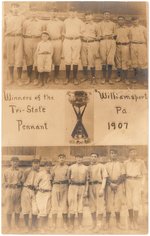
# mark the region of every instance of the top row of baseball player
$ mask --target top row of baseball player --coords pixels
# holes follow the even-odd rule
[[[78,18],[76,10],[73,8],[70,9],[68,18],[62,21],[57,17],[57,9],[55,9],[50,13],[51,18],[46,23],[38,18],[34,12],[31,17],[27,19],[19,13],[19,7],[18,3],[11,3],[11,12],[5,19],[5,50],[10,74],[8,83],[12,83],[14,79],[14,66],[17,66],[18,85],[23,85],[22,78],[23,59],[25,58],[27,67],[28,80],[24,84],[28,84],[31,82],[33,67],[35,72],[34,84],[40,86],[46,85],[53,65],[54,65],[54,79],[55,83],[59,82],[58,78],[60,65],[62,56],[63,54],[66,67],[66,78],[63,83],[67,85],[70,79],[71,65],[73,65],[73,80],[75,85],[79,84],[78,75],[78,68],[80,57],[83,68],[83,80],[87,80],[88,76],[88,66],[90,67],[91,73],[90,80],[92,84],[96,84],[95,73],[95,64],[98,53],[100,53],[103,77],[100,82],[103,84],[107,81],[111,84],[113,83],[111,79],[112,69],[115,60],[117,69],[117,77],[116,82],[119,82],[123,78],[128,85],[130,83],[127,75],[130,65],[133,69],[134,75],[131,82],[137,83],[138,68],[147,75],[147,32],[146,27],[140,24],[138,17],[132,17],[132,23],[131,27],[126,26],[126,21],[124,16],[119,16],[117,19],[117,24],[111,20],[111,13],[107,11],[103,13],[103,20],[97,23],[94,22],[92,13],[85,13],[85,22]]]

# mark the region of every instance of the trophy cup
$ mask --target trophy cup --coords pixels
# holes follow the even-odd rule
[[[68,92],[69,97],[69,101],[71,104],[75,113],[77,120],[77,122],[71,134],[72,137],[75,143],[88,143],[89,141],[88,133],[87,132],[83,124],[82,119],[89,100],[88,93],[83,91],[76,91],[72,92]]]

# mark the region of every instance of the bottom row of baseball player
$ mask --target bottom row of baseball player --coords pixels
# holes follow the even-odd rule
[[[18,229],[21,210],[23,215],[26,229],[26,233],[30,231],[29,220],[29,215],[32,214],[32,230],[37,230],[38,226],[43,230],[46,230],[48,226],[48,218],[50,211],[52,215],[52,226],[51,231],[55,231],[57,227],[57,216],[60,210],[62,212],[64,231],[73,232],[75,223],[75,216],[77,213],[79,230],[83,230],[83,216],[84,200],[88,198],[88,203],[91,214],[93,224],[91,228],[92,232],[97,233],[101,231],[102,227],[109,230],[111,214],[114,210],[116,218],[116,227],[120,229],[124,228],[120,222],[120,214],[123,201],[122,198],[126,199],[129,216],[129,229],[134,230],[138,230],[138,216],[141,199],[144,189],[147,172],[145,164],[143,160],[137,158],[137,150],[133,148],[129,150],[129,158],[124,162],[119,161],[118,153],[115,149],[110,150],[110,161],[105,164],[101,164],[99,161],[99,155],[96,153],[92,153],[90,157],[90,165],[86,166],[83,162],[83,156],[78,155],[75,157],[76,163],[69,166],[66,163],[66,156],[63,154],[59,154],[58,159],[59,163],[53,167],[51,162],[46,161],[43,168],[40,168],[40,159],[33,159],[31,168],[23,171],[19,168],[19,157],[12,157],[11,162],[11,167],[6,170],[3,175],[4,181],[4,192],[5,190],[4,205],[6,210],[8,227],[11,229],[12,214],[15,213],[15,224]],[[103,216],[106,212],[106,220],[105,225],[102,226]]]

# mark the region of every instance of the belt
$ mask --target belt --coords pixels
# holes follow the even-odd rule
[[[35,186],[31,185],[23,185],[23,187],[25,187],[31,190],[35,190]]]
[[[127,179],[140,179],[142,177],[138,176],[140,177],[136,176],[127,176]]]
[[[95,40],[90,40],[82,39],[82,42],[91,43],[91,42],[95,42]]]
[[[72,182],[69,184],[74,185],[81,186],[85,185],[85,182]]]
[[[13,37],[18,36],[22,36],[22,34],[8,34],[5,36]]]
[[[47,189],[39,189],[37,190],[43,193],[47,192],[51,192],[51,190]]]
[[[48,52],[42,52],[44,53],[38,53],[40,54],[44,54],[45,55],[52,54]]]
[[[63,180],[65,181],[56,181],[52,183],[54,184],[68,184],[68,180]]]
[[[145,44],[145,42],[130,42],[133,44]]]
[[[113,36],[101,36],[103,37],[99,40],[113,40],[114,39]]]
[[[117,42],[115,43],[118,45],[129,45],[129,42],[123,42],[125,43]]]
[[[23,35],[24,38],[40,38],[40,36],[33,36]]]
[[[89,183],[90,185],[95,184],[102,184],[102,182],[100,181],[89,181]]]
[[[79,37],[64,37],[67,39],[72,40],[76,40],[81,38]]]
[[[57,38],[50,39],[55,41],[56,40],[61,40],[61,37]]]
[[[15,184],[9,184],[5,187],[7,188],[16,189],[17,188],[21,188],[22,186],[23,185]]]

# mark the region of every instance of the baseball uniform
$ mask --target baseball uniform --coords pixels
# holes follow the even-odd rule
[[[115,23],[109,20],[109,21],[102,20],[98,25],[98,36],[99,36],[101,40],[100,41],[100,54],[102,62],[102,65],[114,65],[114,58],[116,50],[116,43],[114,39],[113,38],[115,30]]]
[[[88,178],[88,169],[85,165],[81,164],[80,165],[76,164],[74,164],[69,167],[70,181],[69,189],[68,194],[69,211],[71,214],[82,213],[83,213],[83,198],[85,190],[85,186]]]
[[[52,63],[55,65],[60,65],[62,52],[62,36],[63,26],[63,22],[56,18],[51,20],[47,23],[46,28],[46,29],[49,34],[50,38],[53,48],[53,58]]]
[[[58,214],[60,208],[63,214],[67,214],[68,210],[68,166],[64,164],[65,165],[56,165],[53,169],[53,175],[52,173],[53,180],[52,197],[52,213],[54,214]]]
[[[68,65],[72,65],[70,64],[76,65],[80,64],[79,63],[81,47],[81,40],[80,38],[82,34],[83,28],[83,22],[79,19],[76,17],[74,18],[67,18],[64,22],[63,28],[64,34],[65,40],[64,38],[63,45],[63,52],[65,60],[65,64]]]
[[[96,22],[95,24],[92,20],[91,22],[85,22],[83,26],[82,42],[81,53],[81,61],[83,66],[86,66],[95,67],[95,65],[97,45],[95,40],[97,35],[97,31]]]
[[[118,69],[127,70],[129,68],[130,58],[129,40],[130,36],[130,31],[129,27],[125,26],[120,26],[118,25],[115,30],[116,40],[116,55],[115,57],[116,61],[116,65]]]
[[[147,45],[146,47],[147,32],[146,27],[141,25],[137,25],[139,26],[133,26],[130,28],[131,40],[131,57],[132,67],[135,68],[147,69]]]
[[[90,165],[89,170],[89,205],[91,213],[97,212],[99,214],[103,214],[105,209],[104,197],[99,197],[99,193],[101,189],[102,185],[102,183],[103,179],[107,177],[107,172],[104,165],[100,163],[96,164]]]
[[[6,50],[7,60],[8,66],[12,66],[21,67],[23,66],[23,40],[22,36],[24,17],[21,15],[15,15],[9,14],[5,19],[5,32],[6,46]]]
[[[24,22],[23,27],[24,46],[25,57],[27,66],[33,65],[34,63],[34,56],[36,49],[41,37],[41,35],[43,28],[43,22],[40,20],[35,18],[33,19],[29,19]]]
[[[123,191],[124,185],[122,184],[118,184],[117,190],[112,190],[112,189],[108,182],[106,186],[106,211],[111,213],[114,208],[115,212],[120,212],[122,203]],[[124,175],[125,173],[124,165],[118,161],[111,161],[106,164],[106,169],[108,174],[108,178],[109,178],[111,183],[117,183],[118,180],[120,176]]]
[[[49,214],[51,207],[51,190],[52,188],[51,183],[52,177],[51,179],[51,174],[45,170],[41,170],[36,176],[34,181],[34,185],[37,190],[36,199],[37,206],[38,208],[39,216],[42,217],[47,216]]]
[[[52,66],[53,47],[51,42],[49,40],[47,41],[42,41],[38,43],[36,52],[35,54],[37,66],[38,72],[51,72]]]
[[[25,170],[22,180],[23,180],[23,189],[21,195],[21,201],[22,213],[25,214],[30,214],[28,213],[32,212],[32,214],[36,215],[38,214],[37,203],[36,205],[35,194],[35,190],[34,181],[36,176],[38,172],[39,171],[36,171],[32,168]]]
[[[144,161],[140,159],[137,159],[133,161],[129,159],[130,160],[125,161],[126,180],[126,193],[127,203],[128,209],[133,209],[134,211],[138,211],[140,206],[141,196],[142,181],[142,177],[147,174],[147,170]]]
[[[9,167],[4,173],[3,178],[5,190],[5,196],[6,212],[7,214],[18,213],[16,214],[20,213],[21,209],[21,193],[22,181],[22,171],[18,168],[13,169],[15,168]]]

